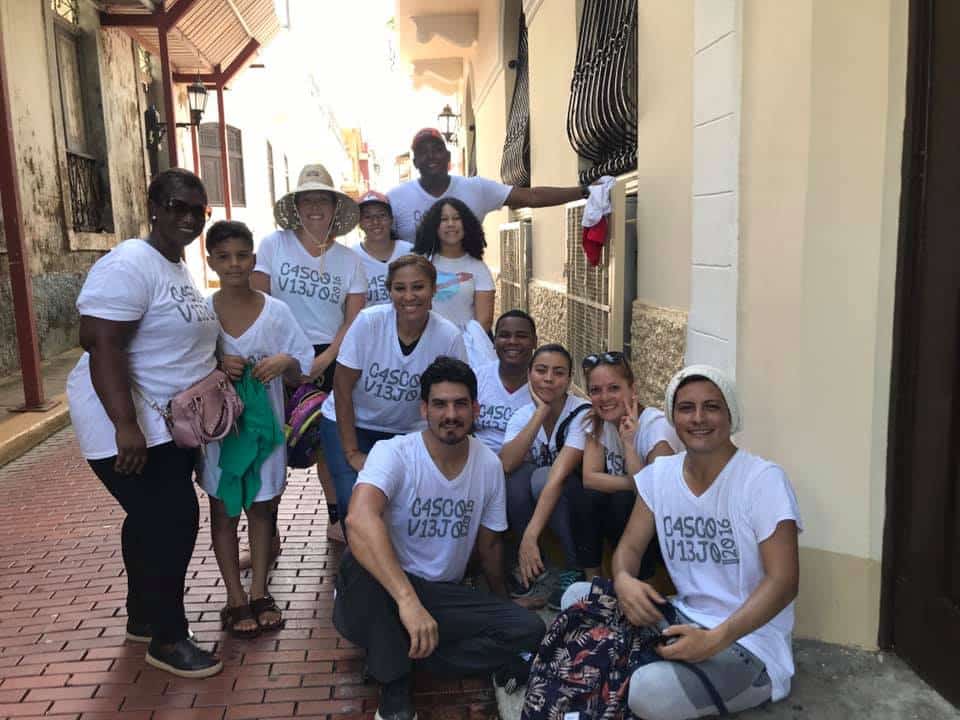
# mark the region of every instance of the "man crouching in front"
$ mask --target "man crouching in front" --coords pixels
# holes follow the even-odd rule
[[[347,517],[349,548],[341,561],[333,623],[344,637],[367,650],[368,673],[382,685],[377,720],[416,720],[411,694],[411,672],[415,663],[430,673],[459,676],[496,672],[498,681],[512,686],[525,681],[529,664],[520,655],[536,651],[546,627],[536,614],[508,601],[504,580],[501,533],[507,528],[504,475],[497,455],[468,434],[478,410],[476,377],[471,369],[458,359],[440,356],[421,375],[421,412],[428,429],[377,443],[358,477]],[[475,546],[492,594],[459,584]]]

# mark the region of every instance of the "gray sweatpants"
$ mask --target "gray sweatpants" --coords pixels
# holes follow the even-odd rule
[[[628,704],[632,713],[644,720],[688,720],[716,714],[719,712],[700,678],[684,664],[662,660],[641,666],[631,676],[628,693]],[[739,643],[735,643],[716,655],[696,665],[710,680],[729,712],[733,713],[757,706],[770,699],[772,687],[764,663]],[[591,582],[577,582],[568,587],[561,601],[561,608],[565,609],[589,594]],[[697,624],[674,608],[677,624]]]

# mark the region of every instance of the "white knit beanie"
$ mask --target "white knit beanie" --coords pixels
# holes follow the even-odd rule
[[[700,364],[685,367],[674,375],[667,387],[665,398],[665,410],[666,418],[670,424],[674,424],[673,418],[674,400],[678,387],[683,380],[692,377],[702,377],[711,381],[720,391],[723,396],[729,411],[731,422],[730,435],[735,434],[741,430],[742,422],[735,382],[722,371],[710,365]]]

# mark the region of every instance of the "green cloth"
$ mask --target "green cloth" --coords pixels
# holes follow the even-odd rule
[[[230,432],[221,442],[219,465],[221,475],[216,496],[225,504],[227,512],[232,518],[238,516],[242,510],[250,507],[261,487],[260,468],[277,446],[284,441],[284,435],[274,416],[266,386],[252,376],[252,366],[247,365],[240,380],[233,383],[244,406],[235,430]]]

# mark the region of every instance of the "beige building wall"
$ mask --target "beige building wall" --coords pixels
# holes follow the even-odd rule
[[[737,370],[747,426],[739,442],[751,451],[782,463],[796,485],[805,524],[801,553],[802,580],[796,634],[867,646],[877,644],[886,441],[901,146],[905,96],[907,0],[886,2],[814,0],[786,3],[746,0],[743,5],[743,65],[739,332]]]

